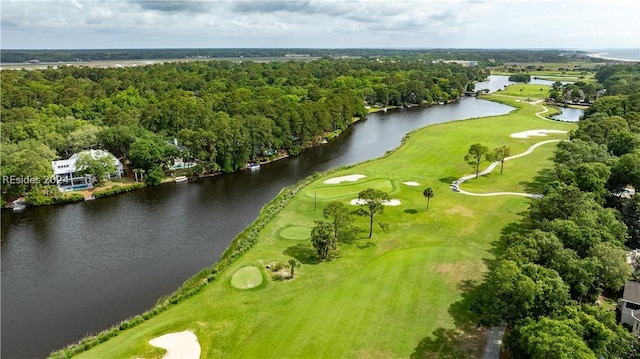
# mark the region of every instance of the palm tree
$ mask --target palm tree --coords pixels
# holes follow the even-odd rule
[[[301,262],[294,258],[290,258],[288,261],[288,263],[291,269],[290,272],[290,278],[293,278],[294,276],[294,269],[297,267],[301,267]]]
[[[429,187],[423,191],[424,198],[425,197],[427,200],[426,210],[428,211],[428,209],[430,198],[432,198],[434,195],[433,189]]]

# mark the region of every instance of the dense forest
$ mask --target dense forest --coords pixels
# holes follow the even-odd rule
[[[624,255],[630,248],[640,247],[640,196],[630,194],[629,186],[640,189],[640,65],[607,67],[600,69],[596,77],[605,84],[608,94],[601,97],[587,110],[577,129],[571,133],[570,140],[559,144],[555,154],[553,170],[540,174],[540,180],[546,184],[543,198],[532,202],[522,222],[506,228],[498,246],[501,253],[496,264],[487,275],[486,281],[475,289],[471,305],[482,324],[495,325],[506,323],[510,329],[505,342],[515,358],[640,358],[640,342],[616,322],[615,313],[603,307],[607,297],[616,298],[628,279],[640,279],[640,268],[628,265]]]
[[[323,135],[349,126],[355,117],[364,117],[367,113],[366,104],[384,106],[410,104],[425,104],[456,99],[476,81],[487,78],[483,68],[409,60],[322,59],[308,62],[254,62],[206,61],[160,64],[138,67],[100,69],[70,66],[57,69],[4,71],[0,73],[2,84],[1,175],[46,179],[52,174],[50,160],[65,158],[85,149],[104,149],[131,163],[129,169],[157,173],[178,157],[199,163],[193,170],[198,174],[236,171],[257,158],[284,152],[293,155],[321,140]],[[38,185],[22,183],[3,187],[3,197],[18,195]],[[182,150],[168,142],[177,138]]]
[[[115,49],[93,50],[3,50],[0,56],[0,63],[22,63],[36,59],[43,62],[103,61],[108,60],[165,59],[200,58],[270,58],[296,54],[312,57],[366,57],[370,58],[385,57],[409,57],[431,60],[440,58],[450,60],[472,60],[484,63],[491,59],[496,65],[505,62],[564,62],[577,58],[584,58],[586,53],[579,51],[541,50],[449,49],[303,49],[297,48],[287,49],[282,49]]]

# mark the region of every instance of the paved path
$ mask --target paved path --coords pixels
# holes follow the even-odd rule
[[[470,174],[462,177],[456,181],[458,185],[459,193],[475,196],[486,196],[509,195],[515,195],[527,197],[532,198],[540,198],[543,196],[540,194],[534,194],[515,192],[502,192],[480,193],[474,193],[463,190],[459,188],[462,183],[470,179],[476,178],[476,174]],[[562,140],[545,140],[537,143],[533,145],[523,153],[505,158],[505,161],[507,161],[525,156],[533,152],[537,147],[550,143],[564,141]],[[483,171],[479,172],[478,176],[484,175],[490,173],[494,168],[501,163],[497,161],[492,163]]]
[[[535,116],[546,121],[555,122],[559,122],[559,120],[551,119],[540,115],[549,111],[547,107],[542,105],[540,106],[544,109],[543,110],[535,113]],[[536,105],[541,102],[543,102],[543,100],[541,100],[534,103],[531,103],[532,105]]]
[[[539,106],[541,106],[543,110],[535,113],[535,116],[546,121],[557,122],[559,122],[559,120],[554,120],[540,115],[549,111],[549,110],[546,106],[542,105]],[[517,100],[515,101],[531,104],[529,105],[536,106],[546,101],[542,99],[538,99],[538,100],[530,102],[529,101]],[[506,97],[514,99],[518,99],[521,97],[515,96],[503,95],[494,93],[493,95],[497,96]]]
[[[488,339],[484,354],[482,359],[499,359],[502,341],[503,336],[506,329],[507,328],[504,326],[491,327],[488,335]]]

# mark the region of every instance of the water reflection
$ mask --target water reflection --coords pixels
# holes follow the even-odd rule
[[[571,122],[575,122],[579,121],[581,117],[584,113],[584,109],[568,108],[559,108],[559,110],[563,112],[560,113],[551,117],[555,119],[562,121]]]

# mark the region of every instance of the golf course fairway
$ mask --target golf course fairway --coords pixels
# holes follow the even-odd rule
[[[539,84],[518,98],[520,85],[495,99],[518,108],[507,115],[453,122],[425,127],[408,136],[403,145],[385,157],[320,176],[301,190],[263,229],[256,244],[197,294],[142,323],[79,355],[85,358],[162,358],[163,350],[150,345],[148,340],[169,333],[190,330],[198,337],[202,358],[403,358],[458,353],[466,357],[481,357],[486,340],[486,330],[467,322],[468,310],[460,302],[469,286],[482,281],[495,243],[506,225],[517,220],[533,199],[512,195],[484,197],[469,196],[450,190],[451,182],[474,171],[464,160],[470,145],[480,143],[490,149],[506,145],[514,156],[541,141],[567,139],[567,133],[549,133],[546,137],[512,138],[509,134],[540,129],[569,131],[576,128],[576,124],[548,121],[534,115],[542,110],[542,105],[517,101],[541,92]],[[361,231],[353,242],[340,244],[327,261],[319,261],[309,239],[309,232],[315,221],[323,220],[322,209],[331,201],[339,201],[354,209],[350,202],[361,191],[371,187],[389,192],[389,197],[400,201],[400,205],[384,207],[384,214],[376,214],[372,238],[368,238],[368,217],[352,217]],[[540,181],[536,178],[541,171],[552,166],[551,157],[558,142],[542,145],[528,155],[505,162],[503,175],[498,169],[483,177],[466,181],[462,188],[476,193],[501,191],[539,193]],[[265,266],[276,261],[286,264],[292,256],[302,263],[292,279],[274,276]],[[239,289],[244,282],[255,286],[260,273],[259,266],[268,276],[258,289]],[[427,212],[423,189],[431,187],[434,193]],[[328,179],[353,175],[357,180],[324,182]],[[486,168],[490,162],[482,162],[481,169]],[[389,225],[384,231],[378,223]]]

